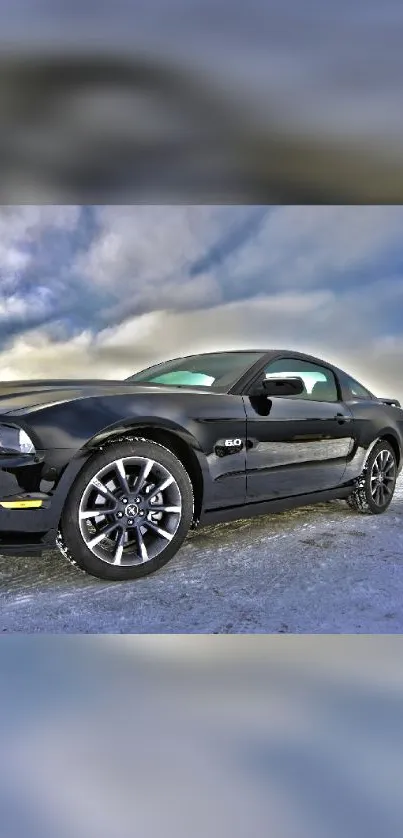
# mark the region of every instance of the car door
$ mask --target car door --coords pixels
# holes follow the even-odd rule
[[[342,481],[346,469],[348,456],[354,446],[354,424],[352,412],[342,400],[339,385],[334,373],[330,368],[296,358],[276,358],[261,371],[260,379],[271,376],[298,376],[304,381],[304,393],[298,396],[280,397],[253,396],[253,386],[244,397],[247,420],[247,499],[251,501],[293,496],[337,487]]]
[[[194,395],[187,414],[190,430],[197,439],[206,458],[208,476],[204,484],[204,506],[211,509],[244,504],[246,500],[246,418],[244,401],[241,395],[214,394]]]
[[[206,509],[223,508],[227,506],[240,505],[246,503],[246,417],[243,396],[215,392],[180,389],[170,391],[165,387],[163,392],[148,393],[147,401],[142,400],[142,411],[146,412],[148,417],[164,417],[165,423],[171,423],[189,433],[189,438],[193,441],[194,449],[203,473],[203,504]]]

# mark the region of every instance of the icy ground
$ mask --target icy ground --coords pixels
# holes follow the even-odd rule
[[[403,633],[403,480],[401,476],[391,508],[382,517],[355,514],[342,501],[193,531],[177,556],[157,574],[135,582],[115,583],[102,582],[73,569],[56,550],[41,557],[15,558],[0,556],[0,632],[104,633],[257,633],[261,632],[364,633]]]

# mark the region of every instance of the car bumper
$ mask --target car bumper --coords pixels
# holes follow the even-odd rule
[[[71,485],[86,459],[84,455],[76,456],[76,452],[68,449],[59,449],[55,451],[43,451],[32,457],[1,458],[0,465],[0,555],[29,555],[54,547],[63,507]]]

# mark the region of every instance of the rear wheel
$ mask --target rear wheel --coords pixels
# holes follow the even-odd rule
[[[158,444],[142,440],[113,444],[92,459],[80,474],[72,488],[62,515],[58,546],[70,561],[89,573],[100,578],[112,580],[134,579],[154,572],[167,563],[176,553],[185,539],[193,519],[193,494],[191,481],[184,467],[172,452]]]
[[[395,452],[389,443],[385,441],[381,441],[374,446],[369,456],[357,486],[347,500],[351,508],[364,514],[381,514],[386,511],[392,500],[395,488],[397,476],[397,461]]]

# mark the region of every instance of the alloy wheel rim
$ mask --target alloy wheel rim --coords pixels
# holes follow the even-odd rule
[[[128,567],[146,563],[156,558],[174,538],[182,517],[182,497],[177,481],[166,467],[149,458],[132,456],[117,459],[102,468],[92,477],[82,495],[78,512],[80,533],[88,549],[99,559],[111,565]]]
[[[379,507],[384,506],[393,494],[396,480],[396,466],[394,458],[389,450],[385,449],[378,453],[375,459],[371,470],[370,479],[370,488],[372,499]]]

